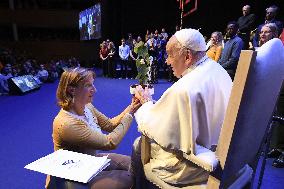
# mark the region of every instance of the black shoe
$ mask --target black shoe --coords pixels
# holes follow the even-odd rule
[[[284,168],[284,153],[282,153],[278,158],[274,160],[272,166],[276,167],[277,168]]]
[[[279,152],[279,149],[274,148],[269,152],[267,154],[267,158],[277,158],[282,154],[280,150]]]

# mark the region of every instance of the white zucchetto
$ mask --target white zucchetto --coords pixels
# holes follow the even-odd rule
[[[174,35],[182,46],[195,51],[207,51],[206,44],[205,40],[202,34],[197,30],[189,28],[190,29],[184,29],[177,31]]]

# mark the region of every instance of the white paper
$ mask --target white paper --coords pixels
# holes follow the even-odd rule
[[[50,175],[71,180],[79,182],[86,183],[89,181],[95,176],[109,165],[110,159],[107,159],[107,156],[97,157],[85,154],[64,150],[58,150],[53,153],[39,159],[25,166],[25,168],[31,170]]]

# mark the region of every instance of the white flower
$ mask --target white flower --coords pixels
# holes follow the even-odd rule
[[[145,64],[145,63],[144,59],[141,59],[140,62],[140,64]]]
[[[152,56],[149,57],[150,64],[151,66],[154,59]]]

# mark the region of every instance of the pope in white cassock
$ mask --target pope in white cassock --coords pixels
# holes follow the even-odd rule
[[[181,78],[163,93],[160,99],[154,103],[151,99],[144,91],[138,90],[135,95],[140,101],[142,105],[135,114],[139,132],[151,139],[151,156],[150,163],[152,171],[161,179],[168,184],[179,185],[193,185],[202,183],[207,181],[209,173],[194,161],[191,161],[194,157],[198,148],[202,147],[210,149],[217,144],[230,95],[232,84],[231,79],[225,70],[217,63],[206,56],[206,44],[203,36],[199,31],[192,29],[182,29],[174,34],[169,40],[166,47],[168,57],[166,63],[172,67],[175,77]],[[143,187],[143,166],[140,159],[140,137],[134,143],[133,147],[132,162],[132,170],[136,176],[136,188]]]

